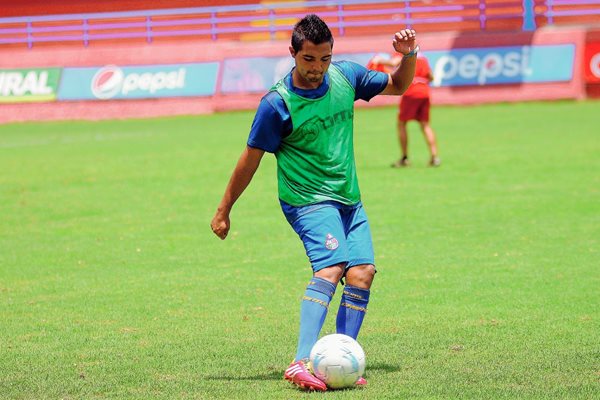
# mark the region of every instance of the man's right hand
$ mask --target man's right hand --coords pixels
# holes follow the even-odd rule
[[[223,240],[226,238],[230,228],[230,221],[228,213],[226,213],[218,209],[210,224],[212,230],[219,238]]]
[[[262,157],[265,151],[257,148],[246,146],[240,157],[228,184],[222,199],[211,222],[211,229],[220,239],[224,240],[227,236],[230,229],[230,220],[229,215],[232,207],[242,193],[246,188],[250,182],[260,163]]]

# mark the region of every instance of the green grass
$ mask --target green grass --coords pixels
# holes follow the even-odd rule
[[[387,167],[397,156],[394,108],[356,110],[356,154],[363,199],[371,223],[379,271],[373,287],[369,312],[359,339],[367,354],[368,389],[322,393],[300,393],[281,378],[295,351],[299,301],[311,272],[302,245],[284,219],[277,202],[274,157],[268,155],[232,213],[232,231],[224,243],[213,235],[208,225],[244,144],[254,114],[247,112],[139,121],[32,123],[0,126],[0,399],[269,399],[318,398],[335,399],[591,399],[600,397],[600,277],[598,257],[600,232],[599,102],[557,102],[433,108],[433,125],[438,135],[443,165],[437,169],[426,168],[427,153],[423,138],[414,125],[410,125],[412,167],[400,170]],[[323,332],[333,332],[339,291]]]

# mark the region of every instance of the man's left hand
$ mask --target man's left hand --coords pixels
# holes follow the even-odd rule
[[[396,52],[406,55],[416,48],[416,32],[412,29],[405,29],[395,33],[393,41],[393,46]]]

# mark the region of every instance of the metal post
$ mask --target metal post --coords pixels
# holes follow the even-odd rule
[[[339,35],[342,36],[344,35],[344,24],[343,15],[344,17],[343,11],[343,7],[342,3],[339,3],[338,6],[338,24],[339,22],[338,29]]]
[[[147,43],[152,43],[152,23],[151,16],[147,16],[146,19],[146,29],[147,39]]]
[[[486,27],[486,14],[485,16],[486,11],[486,7],[485,0],[480,0],[479,3],[479,13],[480,29],[485,31]]]
[[[546,9],[547,23],[548,25],[552,25],[554,23],[553,18],[553,0],[546,0]]]
[[[270,8],[272,9],[269,9],[269,27],[270,39],[273,40],[277,37],[275,37],[274,20],[274,9]]]
[[[406,11],[405,14],[407,22],[407,28],[411,29],[413,28],[411,19],[411,15],[410,0],[405,0],[405,7]]]
[[[213,40],[217,40],[217,36],[216,17],[216,13],[217,12],[213,11],[211,13],[211,39]]]
[[[83,36],[84,46],[87,47],[89,42],[89,36],[88,21],[89,20],[85,19],[83,21]]]
[[[523,0],[523,20],[522,31],[536,31],[536,25],[534,7],[534,0]]]
[[[33,45],[33,40],[31,32],[32,26],[31,22],[29,21],[28,21],[26,26],[27,32],[27,38],[28,48],[31,49]]]

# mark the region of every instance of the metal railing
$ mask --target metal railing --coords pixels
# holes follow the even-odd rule
[[[416,27],[420,32],[455,30],[487,31],[492,30],[534,30],[540,25],[561,23],[561,19],[591,17],[600,21],[600,0],[319,0],[313,1],[154,10],[0,18],[0,45],[26,45],[30,48],[45,43],[73,43],[87,46],[96,41],[144,40],[150,43],[156,40],[186,37],[207,40],[230,39],[267,40],[288,36],[295,22],[310,11],[319,14],[339,36],[387,33],[399,26]]]
[[[600,0],[543,0],[544,6],[542,10],[540,10],[540,14],[547,19],[547,24],[551,25],[554,24],[562,18],[563,19],[571,18],[575,22],[582,17],[587,17],[592,22],[600,23]]]

